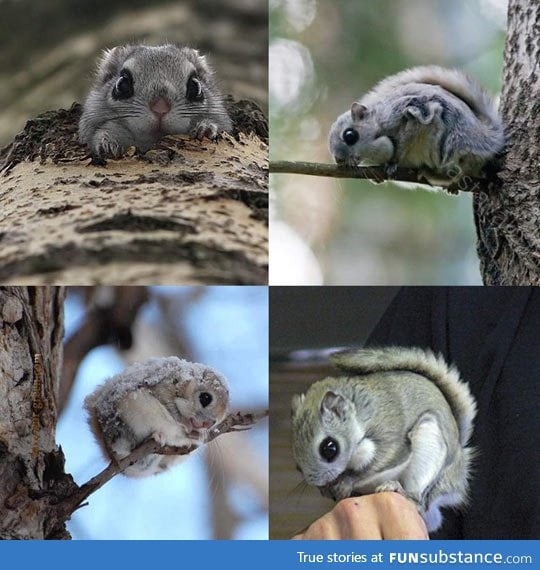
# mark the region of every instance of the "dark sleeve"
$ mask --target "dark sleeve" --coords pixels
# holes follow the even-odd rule
[[[479,406],[472,443],[476,450],[469,505],[461,512],[446,512],[443,527],[431,538],[444,539],[517,539],[540,538],[540,372],[540,337],[539,333],[540,311],[540,289],[529,288],[441,287],[407,287],[400,291],[371,334],[367,344],[376,346],[383,345],[418,346],[431,348],[456,365],[471,388]]]
[[[398,293],[368,338],[367,345],[376,346],[394,345],[405,346],[418,346],[427,348],[433,346],[432,325],[433,298],[436,292],[430,287],[403,287]]]

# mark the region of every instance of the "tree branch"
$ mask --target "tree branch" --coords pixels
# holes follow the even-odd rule
[[[170,455],[187,455],[199,447],[198,445],[177,447],[173,446],[162,446],[150,436],[140,444],[127,456],[117,461],[113,461],[101,472],[77,489],[74,493],[63,499],[55,505],[57,510],[57,519],[64,521],[69,519],[72,513],[83,505],[82,503],[93,493],[102,487],[115,476],[121,473],[127,468],[149,454]],[[226,433],[248,430],[260,420],[268,416],[268,410],[257,413],[244,413],[238,412],[227,416],[222,422],[218,424],[208,432],[205,444]]]
[[[389,177],[383,166],[357,167],[349,167],[331,164],[285,161],[271,161],[269,168],[270,173],[286,173],[338,178],[365,179],[380,183],[385,181],[413,183],[441,187],[451,194],[456,194],[460,191],[477,193],[485,190],[489,183],[489,179],[473,178],[469,176],[464,176],[457,181],[441,178],[435,183],[430,182],[420,171],[408,168],[398,168],[394,176]]]
[[[127,285],[180,283],[203,284],[266,284],[268,279],[268,154],[266,142],[256,133],[267,131],[266,119],[251,101],[239,102],[228,105],[238,135],[223,135],[219,142],[197,141],[182,135],[165,137],[142,158],[130,151],[120,160],[109,160],[106,168],[88,165],[88,149],[77,140],[77,127],[82,108],[76,104],[69,110],[50,111],[30,121],[12,143],[0,151],[0,237],[0,281],[5,283],[122,284]],[[47,195],[47,203],[36,205],[34,193],[39,190]]]

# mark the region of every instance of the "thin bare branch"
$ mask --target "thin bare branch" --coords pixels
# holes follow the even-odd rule
[[[238,412],[234,414],[230,414],[220,423],[215,426],[209,433],[206,443],[225,433],[237,431],[241,431],[249,429],[260,420],[268,416],[268,409],[261,412],[247,413]]]
[[[488,181],[484,179],[474,178],[466,176],[457,181],[439,179],[436,184],[430,183],[418,170],[407,168],[398,168],[394,176],[389,177],[383,166],[357,167],[348,167],[332,164],[326,164],[306,162],[280,161],[271,161],[269,169],[270,173],[283,173],[307,175],[336,178],[365,179],[379,183],[384,181],[405,182],[445,188],[449,193],[456,194],[460,191],[469,192],[479,192],[484,189]]]
[[[76,492],[60,501],[56,506],[58,519],[67,520],[75,510],[77,510],[90,495],[99,489],[114,477],[139,460],[149,454],[170,455],[187,455],[199,447],[198,445],[178,447],[172,446],[162,446],[152,438],[147,438],[127,456],[111,463],[102,471],[87,482],[78,488]],[[206,442],[207,443],[226,433],[250,429],[261,419],[268,416],[268,410],[256,413],[243,413],[239,412],[229,415],[209,432]]]

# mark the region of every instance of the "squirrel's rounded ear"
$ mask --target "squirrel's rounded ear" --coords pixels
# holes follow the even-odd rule
[[[196,71],[199,76],[205,77],[209,77],[213,75],[213,71],[209,64],[205,55],[201,55],[198,50],[185,46],[180,49],[180,50],[185,57],[195,66]]]
[[[104,84],[112,78],[117,76],[120,72],[123,64],[127,57],[135,48],[135,46],[128,45],[124,46],[119,46],[103,50],[102,55],[97,65],[96,76],[98,80],[101,84]]]
[[[293,396],[292,402],[291,417],[294,417],[300,407],[304,402],[305,398],[304,394],[300,395],[297,395]]]
[[[354,121],[358,121],[364,118],[368,111],[368,108],[364,105],[357,102],[354,102],[351,107],[351,114],[352,118]]]
[[[347,407],[347,400],[343,396],[332,391],[327,391],[324,396],[321,403],[320,407],[320,411],[322,415],[327,414],[333,414],[341,418],[343,417],[346,411]]]

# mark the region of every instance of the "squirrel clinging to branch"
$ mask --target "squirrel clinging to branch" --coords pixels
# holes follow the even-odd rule
[[[129,455],[137,446],[150,437],[163,446],[199,446],[204,443],[208,432],[226,417],[229,403],[229,392],[227,380],[220,374],[211,368],[202,364],[188,362],[173,356],[161,358],[152,358],[141,363],[134,364],[108,380],[85,399],[85,407],[89,414],[89,422],[98,443],[109,460],[116,461]],[[184,455],[167,455],[151,454],[135,462],[122,472],[129,477],[143,477],[161,472],[185,459]]]
[[[505,143],[503,127],[492,98],[475,80],[458,70],[450,70],[435,66],[424,66],[406,70],[383,80],[336,120],[329,133],[329,150],[337,163],[349,166],[370,165],[384,165],[388,176],[393,176],[399,166],[420,169],[426,177],[459,179],[466,175],[477,177],[484,175],[486,166],[502,153]]]

